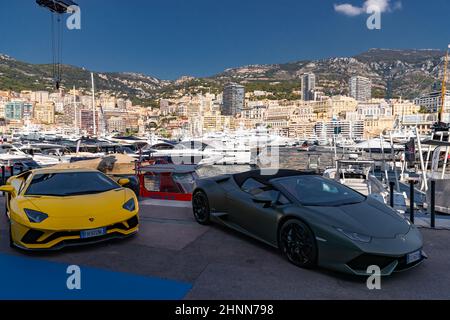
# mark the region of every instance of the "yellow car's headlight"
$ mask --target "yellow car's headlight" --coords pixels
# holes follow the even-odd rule
[[[131,212],[135,211],[136,207],[136,205],[134,199],[130,199],[130,200],[126,202],[123,206],[123,209],[127,210]]]
[[[44,213],[35,210],[29,209],[24,209],[25,212],[30,222],[35,223],[40,223],[48,218],[48,215]]]

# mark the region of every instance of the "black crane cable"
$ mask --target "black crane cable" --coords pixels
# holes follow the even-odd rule
[[[56,2],[53,0],[54,8],[51,12],[51,25],[52,59],[52,74],[56,89],[59,90],[62,77],[62,54],[63,32],[61,15],[57,11]]]

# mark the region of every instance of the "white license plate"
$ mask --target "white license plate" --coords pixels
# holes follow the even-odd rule
[[[87,230],[81,231],[80,236],[83,239],[97,237],[101,236],[106,234],[107,232],[106,228],[101,228],[97,229]]]
[[[422,255],[421,250],[420,250],[413,253],[407,255],[407,264],[410,264],[420,260],[422,257]]]

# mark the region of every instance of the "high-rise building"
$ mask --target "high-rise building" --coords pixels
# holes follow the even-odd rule
[[[41,105],[45,104],[49,101],[50,97],[50,96],[49,92],[45,91],[36,91],[30,93],[30,101]]]
[[[414,103],[419,106],[424,108],[430,113],[436,113],[441,110],[442,104],[442,92],[440,91],[435,91],[422,95],[414,100]],[[450,113],[450,91],[447,91],[446,93],[444,111],[446,113]]]
[[[45,104],[36,104],[34,111],[34,117],[38,122],[46,124],[54,124],[55,122],[55,104],[51,102],[49,102]]]
[[[350,96],[358,101],[367,101],[371,99],[372,95],[371,90],[372,92],[372,85],[371,80],[365,77],[359,76],[354,76],[350,78],[349,85],[349,90]]]
[[[112,116],[107,120],[108,128],[110,132],[114,132],[125,133],[127,128],[126,125],[126,120],[123,118],[125,117]]]
[[[79,111],[80,116],[79,114],[80,121],[79,126],[82,132],[84,132],[90,135],[94,134],[94,117],[93,110],[91,109],[83,109]],[[99,114],[97,110],[95,112],[95,127],[99,129]]]
[[[22,101],[12,101],[7,103],[6,103],[4,108],[5,118],[9,120],[22,120],[25,118],[30,118],[33,112],[33,104],[29,103],[26,103]]]
[[[239,113],[244,109],[245,97],[245,87],[235,83],[230,83],[225,86],[223,93],[223,97],[222,114],[229,116],[234,116]]]
[[[314,101],[315,99],[316,79],[316,77],[314,73],[306,73],[302,75],[301,79],[302,93],[302,97],[304,101]]]

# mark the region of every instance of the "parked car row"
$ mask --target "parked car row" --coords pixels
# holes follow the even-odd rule
[[[110,177],[94,169],[33,169],[9,178],[7,184],[0,188],[0,192],[7,193],[6,212],[9,222],[9,237],[11,246],[27,250],[56,250],[68,246],[87,244],[118,238],[125,238],[136,234],[139,229],[139,205],[136,191],[127,188],[140,182],[138,192],[150,197],[164,200],[191,201],[194,218],[199,224],[206,225],[216,222],[277,248],[294,265],[304,268],[322,267],[356,275],[367,275],[369,266],[378,266],[382,276],[409,269],[423,262],[427,257],[423,250],[422,236],[416,227],[390,207],[335,181],[315,174],[289,170],[280,170],[275,173],[266,173],[260,170],[201,179],[194,175],[192,167],[168,168],[161,166],[141,168],[137,180],[133,183],[128,177]],[[183,184],[193,184],[192,188],[186,188]],[[187,196],[175,196],[181,193]]]

